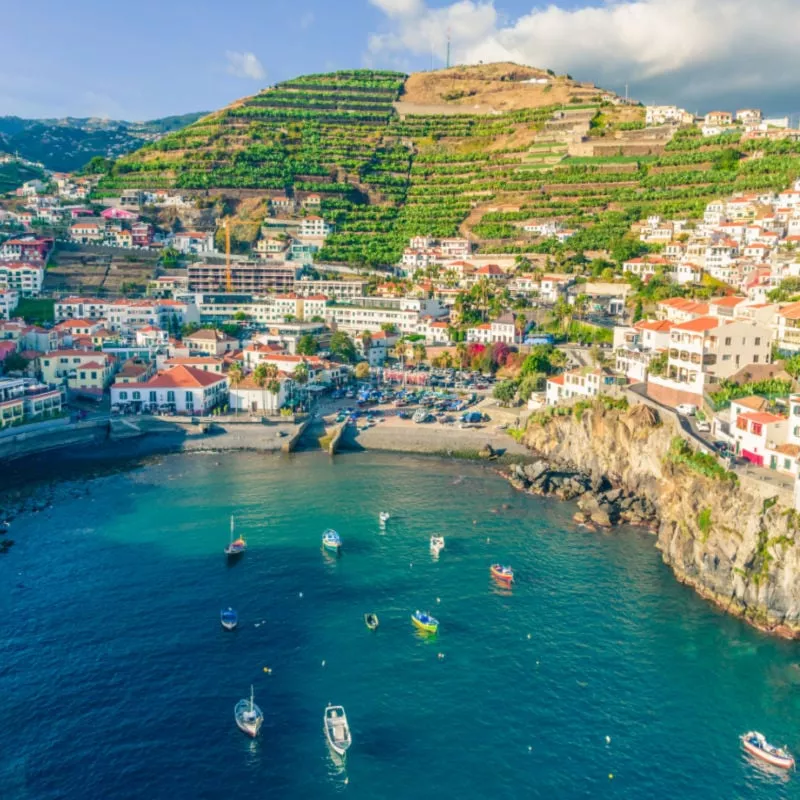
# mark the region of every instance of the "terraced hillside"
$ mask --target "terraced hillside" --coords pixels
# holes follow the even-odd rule
[[[651,213],[697,216],[710,199],[737,191],[784,187],[800,174],[800,145],[789,142],[742,142],[737,134],[705,140],[697,129],[643,130],[643,109],[614,105],[600,89],[577,83],[567,103],[544,105],[547,86],[517,65],[487,65],[458,69],[457,89],[448,92],[453,70],[410,77],[394,72],[358,70],[300,77],[236,103],[117,162],[100,184],[100,193],[115,194],[127,187],[209,190],[230,195],[315,192],[323,196],[323,215],[337,226],[320,254],[322,260],[381,266],[396,263],[410,235],[469,235],[484,252],[505,253],[612,250],[629,229],[631,223]],[[523,232],[525,222],[556,219],[578,232],[564,245]],[[439,105],[437,113],[406,113],[422,100],[433,98]],[[461,87],[479,88],[480,109],[472,112]],[[497,106],[508,110],[485,113],[493,85],[499,85]],[[553,94],[570,86],[564,76],[553,81]]]

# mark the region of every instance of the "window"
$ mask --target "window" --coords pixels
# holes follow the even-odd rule
[[[134,391],[133,394],[133,400],[141,400],[141,392],[139,391]]]
[[[791,459],[787,458],[785,459],[784,460],[784,469],[788,471],[792,470],[791,469]]]
[[[92,379],[96,379],[97,377],[97,373],[96,371],[92,371],[91,373],[91,377]]]
[[[119,399],[122,400],[126,400],[128,399],[128,395],[127,391],[120,391],[119,394]]]
[[[167,402],[170,403],[174,403],[175,401],[175,392],[173,391],[168,391],[167,394]]]
[[[152,404],[157,402],[157,393],[154,391],[150,391],[149,394],[149,400]]]
[[[44,365],[48,367],[50,366],[50,361],[49,359],[45,359],[44,361]],[[798,408],[800,408],[799,406]]]
[[[761,435],[763,427],[762,424],[753,422],[751,429],[751,433],[755,435]]]
[[[730,346],[732,342],[732,341],[731,337],[726,337],[725,340],[725,344],[726,346]]]
[[[759,357],[758,355],[754,355],[753,358],[753,363],[758,363],[759,361]]]
[[[759,338],[761,337],[756,337],[755,340],[755,346],[760,346],[761,339]]]

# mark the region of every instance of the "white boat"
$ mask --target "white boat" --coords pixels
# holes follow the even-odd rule
[[[786,769],[792,769],[796,765],[793,757],[786,748],[778,748],[772,745],[768,742],[763,734],[755,731],[751,731],[741,736],[742,744],[746,751],[756,757],[774,766]]]
[[[238,624],[238,614],[234,609],[230,607],[221,611],[220,618],[221,625],[227,630],[232,630],[236,628]]]
[[[434,555],[438,555],[441,550],[445,548],[445,541],[443,536],[439,535],[432,535],[430,539],[430,547],[431,551]]]
[[[382,511],[379,515],[379,520],[381,525],[385,525],[388,521],[390,519],[390,515],[388,512],[384,512]]]
[[[234,529],[235,525],[233,515],[231,515],[230,522],[230,541],[228,546],[223,550],[230,560],[237,557],[246,551],[246,540],[242,537],[234,538]]]
[[[235,720],[238,727],[244,732],[252,737],[257,737],[264,718],[263,713],[259,707],[254,702],[254,696],[253,687],[251,684],[251,694],[249,699],[243,699],[238,702],[235,707]]]
[[[326,736],[331,747],[338,755],[345,756],[352,742],[350,731],[344,708],[341,706],[334,706],[328,705],[325,710],[324,721]]]

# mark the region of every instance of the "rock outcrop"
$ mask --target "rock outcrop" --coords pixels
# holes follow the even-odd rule
[[[607,410],[599,403],[579,415],[554,417],[528,427],[524,441],[539,459],[530,465],[512,467],[508,477],[519,490],[577,501],[576,521],[592,527],[610,527],[619,523],[646,525],[656,533],[656,545],[678,579],[692,586],[698,593],[761,629],[800,639],[800,512],[748,490],[733,479],[706,476],[681,460],[668,457],[677,431],[672,421],[662,421],[656,411],[642,404],[625,411]]]

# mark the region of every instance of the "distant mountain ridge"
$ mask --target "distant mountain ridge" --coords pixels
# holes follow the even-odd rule
[[[0,117],[0,152],[15,153],[31,161],[42,163],[48,169],[60,172],[67,172],[79,169],[95,156],[118,157],[189,125],[204,115],[205,111],[140,122],[94,118],[26,119],[14,116]]]

